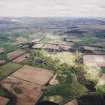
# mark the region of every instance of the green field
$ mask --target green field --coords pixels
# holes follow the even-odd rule
[[[103,67],[101,68],[103,73],[105,73],[105,67]]]
[[[20,68],[22,67],[22,65],[11,62],[9,63],[8,63],[2,66],[0,66],[0,79],[2,79],[10,74],[14,72]]]

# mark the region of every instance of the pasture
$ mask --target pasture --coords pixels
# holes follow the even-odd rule
[[[22,65],[11,62],[9,63],[8,63],[2,66],[0,66],[0,79],[2,79],[9,75],[10,74],[14,72],[20,68],[22,67]]]

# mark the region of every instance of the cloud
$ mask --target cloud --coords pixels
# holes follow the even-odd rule
[[[0,3],[0,16],[28,16],[39,17],[56,16],[79,16],[84,17],[88,16],[97,17],[105,17],[104,10],[105,12],[105,0],[1,0]]]

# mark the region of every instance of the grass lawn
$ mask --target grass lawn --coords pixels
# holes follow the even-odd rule
[[[7,76],[13,72],[14,72],[20,68],[22,67],[22,65],[11,62],[9,63],[8,63],[2,66],[0,66],[0,79],[1,79]]]

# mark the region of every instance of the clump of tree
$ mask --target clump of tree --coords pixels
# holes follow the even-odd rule
[[[83,69],[84,69],[82,64],[81,66],[82,59],[81,55],[77,52],[75,55],[74,59],[74,63],[73,65],[69,65],[66,63],[59,63],[61,62],[57,59],[51,59],[53,58],[49,56],[45,56],[42,51],[38,50],[36,51],[32,51],[31,54],[31,58],[32,64],[30,65],[32,65],[48,69],[53,70],[57,72],[57,76],[58,84],[57,84],[54,86],[48,86],[46,90],[45,89],[45,94],[43,95],[47,97],[51,96],[55,96],[58,95],[64,98],[65,99],[69,99],[73,97],[80,96],[86,93],[87,92],[87,88],[79,82],[86,79],[83,78],[85,78],[84,76]]]
[[[32,49],[31,51],[29,51],[31,55],[31,57],[25,62],[24,63],[34,66],[42,67],[43,68],[56,71],[57,69],[57,65],[59,61],[58,59],[52,59],[52,58],[48,56],[44,56],[43,51],[37,50],[33,51]]]
[[[85,74],[84,67],[82,63],[82,55],[77,52],[74,54],[74,63],[73,65],[69,65],[66,63],[60,63],[59,59],[55,58],[57,59],[54,59],[48,55],[46,54],[45,53],[45,52],[38,50],[31,50],[30,53],[31,53],[31,57],[28,61],[28,64],[35,66],[36,66],[48,69],[53,70],[57,72],[59,81],[64,82],[64,81],[66,82],[71,81],[71,78],[70,78],[72,74],[74,74],[78,77],[77,78],[80,82],[84,80],[85,80],[85,76],[84,76]]]
[[[97,92],[103,94],[101,93],[105,93],[105,85],[98,85],[100,86],[96,86],[96,90]]]
[[[6,52],[2,52],[1,54],[0,52],[0,60],[5,60],[6,62],[8,58],[7,57],[7,53]]]
[[[67,84],[71,83],[72,79],[73,69],[69,67],[66,63],[62,63],[64,64],[59,65],[57,69],[58,79],[60,82],[61,83],[69,83]]]

